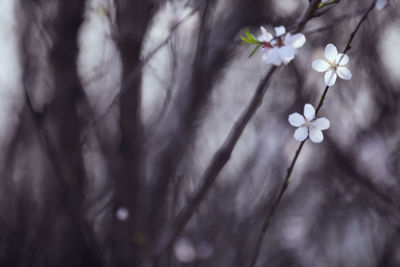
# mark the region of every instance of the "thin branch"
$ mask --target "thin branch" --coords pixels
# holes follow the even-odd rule
[[[376,0],[374,0],[367,11],[364,15],[360,20],[355,29],[351,34],[350,38],[343,52],[343,54],[347,53],[351,48],[351,44],[355,36],[359,30],[362,24],[367,18],[370,13],[374,10],[376,2]]]
[[[329,20],[330,23],[321,27],[320,27],[310,30],[304,32],[305,35],[308,35],[321,32],[326,30],[330,29],[338,24],[355,18],[355,16],[358,16],[365,13],[368,9],[369,8],[363,8],[365,9],[360,9],[355,12],[354,12],[336,17]]]
[[[322,107],[323,103],[324,103],[326,96],[327,93],[330,87],[328,86],[326,86],[321,97],[315,112],[315,115],[317,115]]]
[[[261,104],[264,96],[267,91],[268,87],[266,86],[272,75],[277,69],[277,67],[272,67],[265,76],[259,83],[256,91],[250,103],[235,123],[223,145],[220,148],[215,154],[210,164],[207,168],[202,177],[203,184],[192,199],[190,200],[188,204],[177,217],[173,225],[173,229],[164,240],[167,240],[156,255],[156,258],[162,256],[165,251],[170,248],[196,210],[198,206],[204,198],[215,181],[217,176],[230,158],[233,150],[244,129]]]
[[[308,23],[308,21],[315,17],[314,16],[314,15],[318,8],[318,6],[321,1],[319,0],[312,0],[310,3],[309,7],[307,9],[300,20],[297,27],[294,31],[294,33],[297,33],[302,31],[307,23]]]
[[[277,199],[274,205],[272,206],[267,215],[267,220],[265,220],[262,226],[257,240],[255,249],[252,257],[249,266],[253,267],[256,263],[261,249],[263,239],[266,232],[279,203],[288,187],[290,182],[290,177],[296,162],[305,143],[307,139],[303,141],[302,141],[296,151],[294,158],[292,162],[287,170],[287,174],[284,181],[285,181],[283,185],[282,186]]]
[[[268,229],[273,216],[276,210],[280,203],[283,196],[287,189],[290,182],[290,178],[298,158],[307,139],[302,141],[299,146],[291,163],[287,171],[287,174],[281,186],[280,192],[278,196],[267,215],[261,228],[260,234],[257,240],[255,251],[251,260],[250,267],[254,267],[257,261],[259,253],[261,249],[263,239]],[[360,20],[353,32],[351,34],[347,44],[344,50],[343,54],[347,53],[350,50],[352,41],[360,28],[362,24],[366,19],[372,10],[374,9],[376,0],[374,0],[364,15]],[[316,116],[322,107],[328,91],[330,87],[326,86],[316,109]]]
[[[166,113],[167,110],[170,105],[172,99],[174,86],[175,86],[175,82],[177,77],[177,69],[178,65],[177,56],[177,50],[176,45],[173,41],[170,43],[171,61],[172,59],[171,70],[171,76],[168,87],[166,89],[166,95],[162,105],[162,107],[159,113],[153,121],[152,125],[146,135],[148,140],[153,136],[157,129],[159,125],[159,123],[162,119]],[[171,35],[173,35],[172,32]]]

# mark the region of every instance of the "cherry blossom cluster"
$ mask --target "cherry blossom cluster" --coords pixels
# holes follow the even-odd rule
[[[293,33],[287,32],[285,26],[279,26],[274,28],[274,35],[267,31],[264,27],[260,27],[261,33],[257,38],[245,29],[245,36],[241,36],[242,42],[256,45],[255,49],[251,52],[250,57],[255,54],[258,49],[261,48],[263,61],[267,64],[271,64],[277,66],[286,65],[294,59],[298,49],[302,47],[306,41],[304,34],[300,33]],[[318,59],[313,61],[311,65],[314,70],[318,72],[325,72],[324,77],[324,82],[327,87],[325,90],[334,85],[338,77],[345,80],[350,80],[352,77],[352,73],[346,66],[349,61],[349,57],[343,53],[339,53],[335,45],[330,43],[326,45],[324,53],[326,59]],[[315,143],[319,143],[323,141],[323,136],[322,131],[330,128],[330,121],[326,118],[316,118],[316,112],[314,108],[311,104],[305,104],[303,116],[297,112],[289,115],[288,120],[292,126],[298,127],[294,133],[294,138],[299,141],[303,141],[309,138]],[[379,10],[383,9],[389,0],[377,0],[374,7]],[[319,5],[318,8],[328,5],[335,4],[339,0],[322,0]]]
[[[282,64],[287,64],[294,59],[297,49],[303,46],[306,41],[305,37],[302,33],[298,33],[293,35],[291,33],[287,32],[285,26],[274,27],[275,33],[275,37],[270,33],[263,27],[261,27],[261,35],[259,35],[257,39],[262,44],[263,56],[263,60],[268,64],[272,64],[278,66]]]
[[[294,59],[298,49],[302,47],[306,41],[304,34],[300,33],[290,34],[283,25],[274,28],[274,35],[267,31],[264,27],[260,27],[261,33],[257,38],[246,30],[245,32],[246,36],[240,37],[245,43],[257,45],[250,55],[254,55],[257,50],[261,47],[263,61],[267,64],[271,64],[277,66],[286,65]],[[298,128],[294,134],[294,138],[299,141],[303,141],[309,138],[315,143],[319,143],[323,141],[323,136],[322,131],[330,128],[330,121],[326,118],[316,118],[316,112],[314,108],[311,104],[304,105],[304,116],[298,113],[290,114],[288,119],[290,124]],[[312,62],[311,67],[318,72],[325,72],[324,78],[324,82],[327,87],[333,86],[338,77],[345,80],[350,80],[352,77],[352,72],[345,66],[349,63],[349,58],[346,54],[338,53],[336,46],[330,43],[326,45],[324,53],[326,59],[318,59]],[[330,4],[331,1],[326,1],[322,4]]]

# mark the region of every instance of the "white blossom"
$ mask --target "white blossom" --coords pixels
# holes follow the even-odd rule
[[[386,5],[388,1],[386,0],[377,0],[375,5],[376,9],[380,10],[384,8]]]
[[[274,27],[275,33],[275,37],[270,33],[263,27],[261,27],[261,35],[257,37],[259,41],[263,43],[263,60],[268,64],[272,64],[278,66],[282,64],[287,64],[294,59],[296,53],[296,49],[302,47],[306,41],[304,34],[300,33],[293,34],[289,33],[286,33],[286,30],[284,26]]]
[[[316,119],[315,116],[315,111],[314,107],[310,104],[305,104],[304,109],[304,116],[296,112],[289,115],[288,119],[289,123],[293,126],[298,127],[294,134],[294,138],[299,141],[303,141],[309,136],[311,140],[315,143],[319,143],[323,141],[323,136],[322,131],[327,129],[330,127],[330,123],[328,119],[323,117]]]
[[[325,56],[327,60],[320,59],[313,61],[312,66],[313,69],[319,72],[326,72],[324,78],[326,86],[331,86],[335,84],[338,75],[341,79],[350,80],[352,77],[351,71],[347,68],[343,66],[349,62],[349,57],[346,55],[338,52],[336,47],[332,44],[328,44],[325,48]]]
[[[129,210],[125,207],[119,207],[116,212],[116,216],[118,220],[123,221],[127,221],[129,217]]]
[[[176,257],[180,262],[185,263],[189,263],[195,260],[196,258],[196,251],[191,240],[190,240],[186,238],[181,238],[175,243],[174,248],[174,253]]]

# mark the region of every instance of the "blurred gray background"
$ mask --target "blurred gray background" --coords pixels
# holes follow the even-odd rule
[[[290,113],[301,112],[305,103],[317,104],[324,89],[323,75],[311,69],[312,60],[323,57],[324,46],[331,42],[343,51],[352,31],[373,1],[342,1],[318,10],[302,31],[308,39],[293,61],[274,73],[261,107],[247,125],[228,162],[171,246],[161,256],[157,254],[178,215],[202,185],[205,171],[254,93],[259,82],[270,67],[263,62],[261,50],[248,59],[253,47],[242,44],[239,37],[245,28],[257,36],[261,25],[272,31],[274,26],[285,25],[289,31],[294,28],[309,4],[307,0],[206,0],[202,1],[176,0],[153,1],[147,0],[0,0],[0,179],[0,266],[248,266],[265,216],[277,194],[298,145],[287,119]],[[400,3],[392,0],[381,10],[373,10],[357,34],[348,55],[353,76],[350,81],[340,80],[330,89],[319,115],[330,119],[331,125],[321,144],[306,143],[293,172],[291,182],[265,235],[256,266],[381,267],[400,266]]]

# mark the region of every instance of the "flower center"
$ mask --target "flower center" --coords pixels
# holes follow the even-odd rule
[[[336,59],[332,62],[330,62],[330,69],[333,69],[335,72],[338,66]]]
[[[279,37],[277,41],[277,46],[280,47],[284,46],[284,43],[281,37]]]
[[[312,123],[314,120],[309,121],[306,119],[305,118],[305,123],[301,126],[304,126],[308,128],[309,130],[312,126]]]
[[[265,42],[263,43],[263,47],[266,48],[281,47],[285,45],[283,39],[281,37],[277,37],[270,42]]]
[[[270,42],[264,42],[263,45],[264,48],[272,48],[272,46]]]

